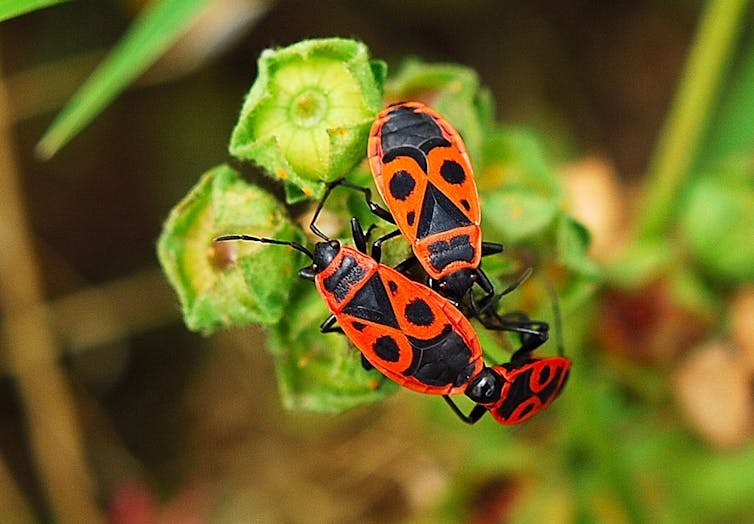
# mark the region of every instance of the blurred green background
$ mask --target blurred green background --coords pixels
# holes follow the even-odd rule
[[[312,2],[256,0],[164,1],[164,24],[146,32],[136,49],[165,37],[170,23],[185,17],[192,25],[174,44],[154,47],[155,64],[122,91],[110,86],[115,101],[92,111],[97,117],[65,145],[54,137],[37,146],[58,113],[143,11],[139,0],[66,2],[0,23],[0,366],[0,522],[226,523],[435,522],[754,522],[754,169],[754,35],[746,2],[607,2],[566,0],[509,4],[487,0]],[[283,411],[270,355],[264,351],[261,330],[232,330],[204,338],[185,329],[175,296],[156,265],[155,243],[166,215],[206,170],[228,159],[227,144],[262,50],[309,37],[335,35],[359,39],[394,71],[406,57],[463,64],[475,70],[495,98],[497,120],[525,130],[549,169],[562,179],[567,209],[592,231],[591,257],[600,265],[600,287],[576,310],[564,310],[564,334],[574,365],[571,382],[550,409],[522,427],[504,428],[489,419],[467,428],[439,400],[401,390],[385,401],[335,415]]]

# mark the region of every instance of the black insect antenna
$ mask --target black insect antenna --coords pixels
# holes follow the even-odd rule
[[[239,240],[244,241],[272,244],[289,246],[303,253],[308,257],[313,260],[313,255],[311,251],[302,245],[296,242],[279,240],[261,237],[256,237],[248,235],[224,235],[214,239],[215,242]]]
[[[501,298],[506,295],[514,291],[519,287],[533,274],[533,270],[530,266],[517,278],[518,279],[503,290],[503,291],[490,298],[481,308],[478,313],[481,314],[490,309],[495,310]]]

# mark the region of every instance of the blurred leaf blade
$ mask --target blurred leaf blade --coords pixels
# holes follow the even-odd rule
[[[0,22],[6,20],[40,9],[48,7],[57,4],[69,1],[70,0],[0,0]]]
[[[55,119],[37,145],[36,152],[42,158],[50,158],[100,113],[104,107],[109,103],[156,60],[187,28],[198,11],[211,0],[157,0],[143,10],[124,36],[100,65],[79,89]]]

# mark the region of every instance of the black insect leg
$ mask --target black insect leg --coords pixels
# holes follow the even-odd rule
[[[501,316],[495,312],[478,319],[484,327],[491,330],[515,332],[519,334],[521,339],[521,346],[512,356],[511,360],[525,358],[527,354],[535,350],[547,341],[549,337],[549,324],[543,321],[531,320],[527,315],[522,312],[511,312]]]
[[[494,254],[501,253],[504,251],[504,247],[501,243],[482,242],[481,255],[483,257]]]
[[[413,268],[418,264],[417,256],[413,255],[411,256],[395,266],[394,267],[395,270],[403,274],[405,274]]]
[[[468,415],[464,414],[455,403],[448,395],[443,395],[444,399],[456,416],[462,421],[470,425],[475,423],[488,411],[483,405],[476,405]]]
[[[400,235],[400,230],[397,229],[389,233],[388,233],[377,239],[372,243],[371,252],[371,257],[379,262],[381,260],[382,250],[382,243],[387,240],[394,238]]]
[[[354,244],[357,250],[362,253],[367,254],[367,235],[370,230],[371,232],[371,226],[366,235],[357,217],[353,217],[351,220],[351,225],[352,235],[354,240]]]
[[[482,288],[486,295],[482,299],[482,304],[485,304],[494,294],[494,288],[491,282],[480,266],[477,270],[477,284]],[[485,257],[490,255],[502,253],[504,251],[504,247],[501,243],[482,242],[481,252],[481,256]]]
[[[337,321],[336,317],[333,315],[331,315],[325,319],[320,326],[320,332],[323,333],[333,333],[333,332],[337,333],[344,334],[344,333],[341,327],[335,325]]]
[[[320,326],[320,331],[323,333],[338,333],[342,335],[346,335],[340,326],[335,326],[336,320],[335,315],[330,315]],[[379,374],[380,378],[375,388],[381,387],[387,377],[381,373],[367,360],[363,353],[361,353],[361,366],[367,371],[376,370]]]
[[[371,199],[371,189],[351,183],[344,179],[341,179],[329,185],[332,187],[338,185],[362,192],[364,195],[366,204],[372,213],[382,219],[392,224],[396,224],[392,215],[389,211],[378,204]]]
[[[469,298],[471,313],[472,316],[477,316],[482,313],[493,300],[494,294],[494,286],[480,266],[476,271],[477,278],[476,283],[485,293],[478,305],[477,300],[474,296],[473,288],[469,290]]]
[[[514,291],[519,287],[530,277],[533,272],[532,268],[527,268],[517,279],[516,281],[511,284],[501,292],[493,296],[485,297],[477,309],[472,312],[478,317],[489,311],[493,311],[502,297]],[[492,286],[485,274],[484,276],[491,288]]]
[[[375,226],[371,225],[366,233],[364,231],[358,219],[354,217],[351,220],[352,233],[354,240],[355,247],[360,251],[366,254],[367,250],[368,237]],[[382,246],[383,242],[396,237],[400,235],[400,230],[395,230],[380,237],[373,242],[369,253],[372,258],[378,262],[381,262],[382,250]],[[414,255],[396,266],[395,269],[403,274],[416,264],[417,260]]]
[[[363,368],[368,371],[375,369],[375,368],[369,360],[362,354],[361,355],[361,363]]]
[[[371,189],[356,185],[349,182],[344,179],[340,179],[331,183],[327,184],[325,192],[316,209],[309,225],[310,230],[319,237],[327,241],[330,239],[316,227],[315,223],[324,206],[325,203],[335,188],[341,186],[360,191],[364,194],[366,202],[371,212],[377,216],[395,225],[395,221],[389,212],[371,200]]]
[[[493,300],[494,292],[494,288],[492,283],[489,278],[480,266],[476,270],[476,274],[475,283],[484,291],[485,295],[477,299],[474,295],[473,288],[468,291],[470,310],[470,315],[475,316],[479,315]],[[504,252],[504,248],[502,244],[489,242],[482,242],[481,255],[483,257]],[[504,291],[500,296],[511,291],[513,289]],[[499,300],[498,296],[495,300]]]

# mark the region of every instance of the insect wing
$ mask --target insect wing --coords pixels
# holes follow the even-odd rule
[[[509,364],[492,368],[502,375],[505,382],[502,390],[501,399],[489,408],[494,418],[503,424],[517,424],[525,421],[547,408],[561,392],[567,380],[571,364],[570,360],[564,357],[551,357],[553,358],[534,359],[518,364]]]
[[[357,293],[351,302],[336,315],[339,324],[345,333],[371,364],[390,379],[411,390],[432,394],[453,394],[462,392],[470,377],[478,373],[482,369],[481,347],[470,323],[452,304],[430,289],[409,279],[400,273],[386,266],[380,266],[379,271],[372,276],[369,290]]]

